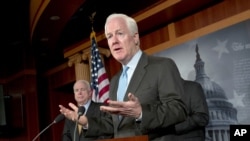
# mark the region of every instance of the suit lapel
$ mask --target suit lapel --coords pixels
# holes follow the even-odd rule
[[[96,112],[94,112],[100,110],[98,105],[93,103],[93,101],[91,101],[91,102],[86,113],[86,116],[89,116],[96,115]]]
[[[93,105],[92,107],[92,100],[89,106],[87,111],[86,112],[87,117],[89,115],[93,115],[95,110],[94,107]]]
[[[110,84],[110,95],[109,96],[111,100],[117,100],[117,91],[119,82],[119,78],[122,72],[122,69],[119,73],[112,78],[112,82],[113,82],[111,86]]]
[[[142,53],[142,55],[140,59],[131,79],[129,85],[127,89],[125,99],[123,100],[128,100],[127,95],[128,92],[136,92],[142,80],[142,79],[146,72],[145,67],[148,63],[148,56],[144,53]],[[122,72],[122,69],[119,73],[112,78],[112,86],[110,88],[110,99],[115,100],[117,100],[117,92],[119,80],[119,78]]]
[[[124,99],[125,101],[128,100],[127,94],[130,92],[131,92],[136,95],[136,93],[135,93],[137,90],[140,84],[141,83],[144,76],[146,72],[145,67],[148,63],[148,58],[146,54],[144,53],[143,53],[138,63],[137,67],[136,67],[132,77],[130,81],[129,85],[127,89],[125,98]]]
[[[129,91],[130,92],[134,93],[136,96],[136,93],[135,93],[139,86],[146,72],[145,67],[148,63],[148,58],[146,54],[144,53],[143,53],[138,63],[137,67],[136,67],[133,75],[131,79],[128,87],[126,93],[124,100],[128,100],[128,99],[127,95]],[[112,78],[113,84],[112,82],[113,86],[110,89],[110,99],[117,100],[117,92],[119,80],[120,74],[121,76],[122,71],[120,71],[117,75]],[[123,123],[127,119],[121,118],[123,119],[119,120],[117,115],[112,115],[112,116],[114,123],[114,128],[117,129],[119,125]]]

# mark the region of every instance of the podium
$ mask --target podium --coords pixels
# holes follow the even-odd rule
[[[144,136],[137,136],[131,137],[117,138],[109,139],[95,140],[98,141],[148,141],[148,136],[146,135],[142,135]]]

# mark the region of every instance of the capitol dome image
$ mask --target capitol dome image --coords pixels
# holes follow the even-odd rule
[[[238,123],[237,116],[237,112],[236,108],[234,108],[232,103],[230,103],[222,87],[215,82],[211,80],[210,80],[209,76],[206,75],[204,65],[205,67],[205,65],[204,61],[200,57],[198,45],[196,45],[196,60],[194,66],[196,74],[196,76],[195,81],[201,84],[203,88],[208,106],[209,112],[209,123],[206,127],[206,141],[229,141],[230,135],[230,128],[229,130],[230,125],[233,125]]]

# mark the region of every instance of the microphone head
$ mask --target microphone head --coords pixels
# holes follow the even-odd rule
[[[54,123],[57,123],[63,120],[65,117],[63,114],[60,114],[55,118]]]
[[[85,107],[84,106],[80,106],[78,109],[78,115],[81,116],[85,113]]]

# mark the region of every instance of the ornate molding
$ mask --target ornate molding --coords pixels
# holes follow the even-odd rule
[[[70,68],[73,64],[80,63],[82,62],[82,58],[80,53],[76,53],[78,54],[75,54],[69,57],[68,65]]]

